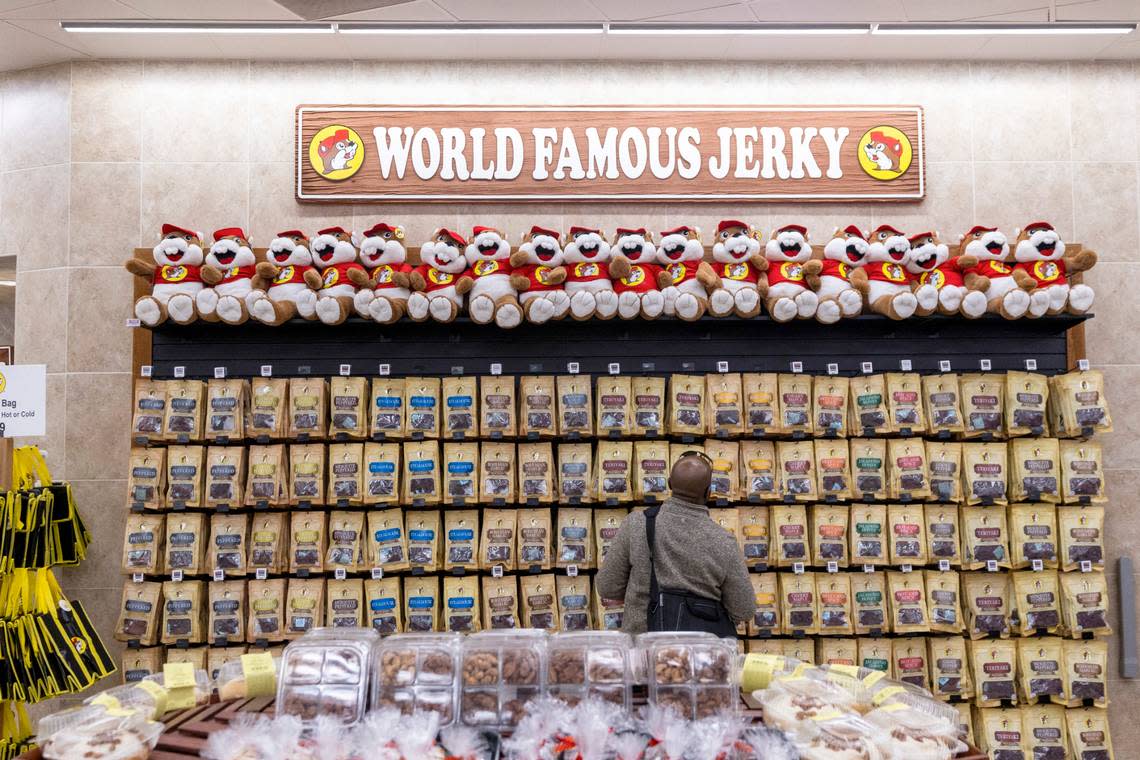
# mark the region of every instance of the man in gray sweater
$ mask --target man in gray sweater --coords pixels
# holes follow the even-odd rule
[[[659,586],[720,601],[735,624],[750,619],[757,608],[747,568],[736,540],[710,518],[706,504],[711,480],[711,463],[703,454],[693,452],[684,454],[674,465],[668,481],[673,495],[664,502],[656,519],[656,539],[655,568]],[[632,634],[647,632],[650,579],[650,558],[644,513],[636,510],[623,521],[596,577],[596,589],[602,598],[625,600],[622,630]]]

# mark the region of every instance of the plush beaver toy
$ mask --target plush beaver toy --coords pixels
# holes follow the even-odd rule
[[[563,287],[567,274],[563,265],[564,259],[559,232],[535,225],[523,237],[520,246],[511,256],[512,277],[510,282],[517,292],[527,320],[533,323],[540,324],[555,318],[562,318],[569,310],[570,300]]]
[[[609,270],[615,292],[618,296],[618,315],[623,319],[632,319],[640,316],[646,319],[655,319],[664,312],[664,297],[658,284],[662,270],[657,261],[657,256],[651,233],[644,228],[616,228]]]
[[[1006,236],[995,227],[976,225],[959,238],[957,253],[959,258],[968,256],[977,260],[976,264],[964,268],[964,283],[968,289],[985,291],[987,299],[987,313],[1000,313],[1006,319],[1015,319],[1024,316],[1029,312],[1032,302],[1029,292],[1035,288],[1035,281],[1026,272],[1014,269],[1008,262],[1010,250]],[[1048,309],[1048,296],[1043,294],[1038,297],[1040,315]]]
[[[1031,299],[1042,293],[1048,297],[1048,314],[1056,314],[1066,311],[1082,315],[1091,308],[1095,295],[1092,288],[1084,284],[1070,284],[1067,275],[1089,270],[1097,263],[1097,255],[1094,251],[1082,249],[1070,250],[1050,223],[1039,221],[1027,225],[1024,230],[1015,232],[1016,243],[1014,252],[1015,270],[1024,271],[1036,284]]]
[[[523,315],[517,291],[512,284],[511,247],[501,232],[493,227],[475,226],[472,231],[471,242],[466,248],[466,259],[469,267],[465,274],[473,283],[468,298],[468,311],[473,322],[483,324],[494,322],[502,328],[513,328],[521,323]]]
[[[936,231],[927,231],[908,237],[911,248],[906,268],[912,279],[912,285],[918,304],[916,313],[924,316],[936,312],[947,315],[960,313],[969,318],[976,318],[985,313],[987,302],[984,290],[989,287],[989,278],[977,277],[971,279],[972,289],[965,286],[964,270],[977,265],[977,259],[971,255],[950,257],[948,246],[941,242]]]
[[[410,275],[410,282],[413,292],[408,301],[408,314],[414,321],[424,321],[430,317],[440,322],[451,322],[463,307],[464,296],[472,287],[472,279],[463,275],[467,265],[464,253],[467,243],[464,238],[452,230],[440,228],[430,240],[423,243],[420,250],[421,264]]]
[[[906,236],[891,225],[883,224],[873,231],[866,256],[861,266],[851,273],[851,282],[864,296],[866,306],[873,311],[897,320],[909,318],[916,312],[918,301],[911,289],[911,279],[906,268],[910,253],[910,245]]]
[[[325,324],[334,325],[342,323],[354,308],[354,300],[359,287],[367,286],[369,280],[368,273],[359,262],[356,248],[352,240],[352,234],[338,225],[320,230],[312,242],[314,261],[322,277],[322,285],[319,291],[315,309],[317,317]]]
[[[869,248],[867,237],[856,225],[849,225],[842,229],[836,229],[832,238],[823,248],[820,272],[816,275],[807,275],[809,285],[819,298],[816,314],[817,320],[823,323],[835,322],[841,317],[855,317],[862,311],[863,301],[861,293],[850,283],[851,272],[863,263]]]
[[[773,319],[778,322],[785,322],[795,318],[812,318],[816,313],[819,300],[817,295],[808,285],[807,276],[820,274],[823,265],[817,260],[812,260],[812,251],[806,227],[792,223],[776,229],[765,246],[765,258],[767,262],[766,283],[767,287],[766,308]]]
[[[567,277],[563,287],[570,298],[570,315],[577,320],[584,320],[595,316],[604,319],[609,319],[616,315],[618,308],[618,298],[612,283],[609,268],[611,257],[611,248],[600,230],[582,226],[572,226],[569,231],[563,251]]]
[[[698,227],[683,225],[661,233],[661,240],[657,250],[657,257],[664,270],[659,276],[658,284],[664,296],[664,312],[687,321],[697,320],[708,310],[708,292],[720,286],[720,279],[709,264],[703,260],[704,250]]]
[[[214,242],[206,256],[202,279],[211,287],[204,288],[196,294],[196,305],[200,318],[209,321],[223,321],[229,324],[240,324],[248,318],[247,302],[253,292],[264,288],[265,283],[256,273],[256,259],[246,234],[240,227],[218,229],[213,234]],[[220,273],[220,279],[214,280],[214,272]]]
[[[322,287],[323,281],[313,264],[308,235],[299,230],[287,230],[278,233],[270,244],[266,260],[257,264],[256,273],[266,285],[264,291],[254,290],[246,304],[252,317],[266,324],[278,325],[296,316],[312,320],[316,315],[317,291]]]
[[[733,313],[741,317],[752,317],[759,314],[762,296],[767,294],[760,291],[760,282],[767,267],[767,261],[760,253],[761,244],[750,224],[735,220],[722,220],[718,225],[712,252],[714,273],[720,278],[720,285],[709,294],[709,312],[715,316],[726,316]]]
[[[406,261],[406,250],[404,246],[405,232],[402,226],[380,222],[365,231],[359,243],[359,258],[368,275],[368,283],[358,289],[354,298],[354,308],[359,316],[384,324],[394,323],[406,313],[410,292],[409,278],[412,268]]]
[[[204,259],[201,233],[171,224],[163,224],[161,229],[162,239],[152,248],[153,263],[131,258],[123,265],[130,273],[152,283],[151,293],[138,299],[134,308],[135,315],[144,325],[153,326],[162,323],[168,318],[180,324],[193,322],[198,316],[195,301],[197,295],[203,288],[203,270]],[[221,280],[221,273],[215,270],[216,281]]]

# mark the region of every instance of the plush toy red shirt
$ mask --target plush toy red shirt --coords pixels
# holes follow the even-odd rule
[[[740,282],[758,283],[759,279],[759,272],[749,261],[741,261],[739,262],[717,262],[713,264],[713,268],[717,275],[724,279]]]
[[[629,274],[625,277],[613,281],[614,292],[621,293],[628,292],[643,293],[658,290],[657,282],[658,274],[662,271],[660,266],[653,264],[631,264]]]
[[[562,289],[562,285],[549,282],[550,274],[554,269],[543,265],[529,265],[512,270],[513,274],[519,276],[526,277],[530,284],[527,292],[554,290],[558,290]]]
[[[844,262],[831,259],[825,259],[821,260],[821,266],[820,276],[830,276],[848,280],[852,267]]]
[[[288,265],[280,268],[277,274],[272,281],[272,285],[280,285],[301,283],[305,282],[305,273],[315,268],[309,265]]]
[[[1054,260],[1041,260],[1029,262],[1018,262],[1015,267],[1024,271],[1032,277],[1039,287],[1047,287],[1053,285],[1067,284],[1067,272],[1065,263],[1062,258]]]
[[[173,284],[202,282],[201,275],[201,267],[197,265],[176,264],[172,265],[163,265],[156,268],[151,282],[156,285],[161,284]]]
[[[230,267],[224,271],[223,278],[218,284],[224,284],[243,279],[249,279],[255,276],[256,272],[256,265]]]
[[[422,276],[426,284],[425,292],[430,292],[447,288],[455,285],[459,275],[439,270],[427,264],[422,264],[414,270]]]
[[[572,265],[566,265],[567,275],[566,282],[588,282],[609,279],[608,267],[606,263],[600,262],[586,261],[588,262],[579,262]]]
[[[773,285],[786,282],[806,287],[804,271],[802,262],[792,262],[786,261],[778,264],[772,262],[767,272],[768,285]]]
[[[929,271],[922,272],[917,278],[920,285],[930,285],[939,290],[946,286],[964,287],[964,274],[956,258],[953,258]]]
[[[969,270],[979,275],[994,278],[1008,277],[1012,275],[1012,269],[1006,262],[991,260],[982,260],[976,266]]]
[[[352,281],[349,276],[349,272],[353,270],[358,270],[367,274],[363,266],[357,262],[346,262],[332,265],[322,270],[322,276],[323,282],[322,289],[326,289],[345,284],[352,285]]]
[[[503,275],[512,275],[512,270],[509,261],[490,259],[486,259],[478,261],[464,272],[464,276],[474,279],[496,274]]]
[[[698,268],[703,261],[697,260],[695,261],[686,261],[678,262],[668,265],[665,270],[669,275],[673,285],[679,285],[684,282],[691,280],[696,279]]]
[[[395,266],[387,264],[382,264],[374,268],[371,274],[370,281],[374,290],[378,290],[397,287],[393,276],[398,273],[409,274],[413,271],[412,267],[405,263],[403,263]]]
[[[897,285],[906,285],[910,280],[909,276],[906,270],[902,265],[892,262],[874,262],[864,267],[868,280],[889,283]]]

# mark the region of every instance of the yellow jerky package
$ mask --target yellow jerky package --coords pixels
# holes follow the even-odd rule
[[[889,554],[887,540],[889,529],[887,518],[887,506],[881,505],[852,504],[849,533],[850,537],[850,562],[854,565],[873,565],[880,566],[889,564]]]
[[[888,599],[893,633],[897,634],[906,633],[924,633],[930,631],[923,574],[919,572],[893,572],[887,572]]]
[[[846,440],[816,439],[814,445],[816,474],[818,482],[818,492],[826,499],[848,500],[853,496],[849,455],[850,449]]]
[[[853,631],[850,573],[820,573],[815,575],[818,599],[819,619],[819,634],[824,635],[852,635]]]
[[[1005,376],[1001,374],[985,374],[974,373],[960,375],[959,385],[962,398],[965,424],[964,436],[968,439],[989,436],[1000,438],[1004,437],[1004,416]]]
[[[914,439],[890,439],[888,443],[888,468],[889,498],[902,500],[919,501],[929,498],[930,490],[927,481],[927,465],[925,457],[925,446],[922,440]]]
[[[960,511],[960,519],[963,538],[963,570],[976,570],[985,569],[990,562],[994,562],[998,568],[1010,568],[1008,529],[1005,509],[992,507],[962,507]]]
[[[1044,632],[1054,634],[1059,631],[1061,623],[1061,598],[1058,577],[1055,571],[1036,572],[1030,571],[1012,573],[1013,591],[1013,605],[1018,614],[1019,631],[1022,636],[1031,636]]]
[[[599,441],[597,448],[597,500],[609,502],[614,499],[618,503],[631,501],[633,495],[632,478],[633,442],[609,441]]]
[[[1065,710],[1066,729],[1071,755],[1075,760],[1114,760],[1114,755],[1107,711],[1096,707],[1090,708],[1081,707]]]
[[[927,603],[931,631],[957,634],[961,632],[963,626],[959,596],[959,573],[952,571],[943,571],[925,570],[924,577],[927,594]]]
[[[558,483],[558,500],[565,503],[590,502],[594,500],[595,485],[591,469],[593,458],[592,446],[588,443],[582,444],[558,444],[557,449]]]
[[[1064,506],[1057,508],[1057,516],[1060,553],[1062,565],[1061,569],[1067,572],[1080,569],[1082,562],[1090,562],[1090,568],[1099,570],[1104,568],[1104,508],[1100,506]]]
[[[340,506],[357,506],[363,504],[363,469],[364,445],[360,443],[350,443],[348,444],[330,444],[328,451],[328,464],[329,482],[327,495],[330,501]]]
[[[517,433],[517,409],[515,401],[515,376],[483,376],[479,378],[481,419],[480,426],[480,434],[482,438],[514,437]]]
[[[1060,455],[1062,478],[1062,494],[1064,503],[1104,503],[1108,500],[1104,491],[1102,448],[1100,443],[1092,441],[1066,440],[1060,443]]]
[[[441,382],[441,395],[444,416],[442,422],[443,436],[447,438],[458,439],[476,435],[478,431],[478,398],[477,379],[471,375],[460,377],[444,377]]]
[[[774,433],[780,433],[779,405],[777,401],[778,387],[778,377],[776,373],[743,373],[742,378],[742,391],[745,402],[745,417],[744,422],[746,430]]]
[[[927,416],[927,428],[931,435],[960,433],[964,431],[964,424],[960,397],[958,376],[952,372],[947,374],[929,375],[922,378],[925,411]]]
[[[441,499],[440,468],[439,458],[440,453],[438,440],[407,441],[403,444],[404,474],[403,503],[415,505],[419,503],[427,505],[438,504]]]
[[[515,502],[515,444],[484,442],[480,448],[480,500],[485,503],[502,504]]]
[[[1023,639],[1017,642],[1018,662],[1018,678],[1022,699],[1030,705],[1052,702],[1063,705],[1067,702],[1067,691],[1064,676],[1063,645],[1065,640],[1051,636],[1043,636],[1030,639]]]
[[[1106,692],[1108,649],[1108,643],[1102,639],[1091,641],[1065,641],[1063,645],[1063,655],[1065,666],[1065,678],[1068,684],[1069,707],[1077,707],[1091,703],[1091,706],[1106,708],[1109,703]]]
[[[597,435],[601,437],[627,436],[630,431],[630,416],[632,387],[630,377],[618,375],[598,377],[596,394],[597,410]]]
[[[383,635],[402,632],[403,628],[403,619],[404,605],[402,600],[403,584],[399,576],[389,576],[379,579],[364,579],[365,615],[365,625]]]
[[[781,628],[781,621],[777,575],[774,571],[767,573],[750,573],[749,578],[751,582],[757,607],[753,617],[748,623],[748,635],[752,636],[763,635],[779,635]]]
[[[1009,441],[1009,497],[1012,502],[1034,501],[1056,503],[1061,499],[1061,463],[1059,441],[1053,438],[1020,438]]]
[[[705,451],[712,461],[712,476],[709,494],[710,499],[718,500],[735,501],[740,498],[740,466],[739,445],[736,441],[710,440],[706,440]]]
[[[665,378],[657,377],[634,377],[632,381],[633,407],[632,434],[638,436],[659,435],[664,429],[666,419],[665,414],[666,384]]]
[[[249,618],[246,627],[247,642],[256,643],[259,639],[268,642],[282,641],[285,636],[286,597],[287,579],[251,580],[247,585]]]
[[[249,446],[248,454],[247,484],[245,490],[245,506],[255,506],[260,502],[264,502],[268,507],[284,506],[289,503],[287,492],[287,475],[286,446],[279,444]]]
[[[366,544],[366,552],[372,567],[380,568],[387,573],[405,570],[409,568],[408,557],[407,538],[404,528],[404,517],[403,510],[399,508],[378,510],[370,510],[367,515],[368,537]]]
[[[555,436],[557,428],[555,377],[551,376],[522,376],[519,380],[519,435],[532,439],[536,437],[544,438]]]
[[[928,504],[924,506],[924,512],[928,551],[928,561],[933,564],[946,560],[954,567],[961,566],[960,536],[958,508],[952,505]]]
[[[812,415],[812,376],[803,374],[781,373],[777,379],[781,432],[785,434],[802,433],[807,436],[814,435],[814,423]]]
[[[563,437],[591,437],[594,433],[592,397],[592,381],[589,375],[567,375],[556,377],[558,421],[558,433]]]
[[[1097,636],[1109,636],[1112,631],[1109,623],[1107,582],[1104,574],[1096,572],[1086,573],[1060,573],[1063,618],[1069,637],[1079,638],[1087,632]]]
[[[918,435],[926,432],[926,416],[923,408],[922,385],[920,376],[916,373],[903,373],[887,373],[886,378],[890,423],[894,431]]]
[[[819,607],[816,592],[816,573],[807,572],[802,574],[786,573],[778,573],[779,586],[783,615],[784,635],[807,635],[819,633]]]
[[[848,378],[836,375],[816,376],[814,384],[813,409],[814,425],[817,434],[829,437],[845,438],[847,434],[847,424],[849,415],[848,402],[850,391],[850,382]]]
[[[301,377],[289,379],[288,426],[287,434],[289,438],[300,440],[310,437],[320,437],[327,429],[327,382],[320,378]]]
[[[1007,466],[1006,445],[1002,443],[965,443],[963,447],[963,466],[964,490],[967,504],[991,504],[1006,505]]]
[[[740,442],[740,448],[742,475],[742,494],[751,502],[779,499],[775,443],[770,441],[744,440]]]
[[[222,443],[242,440],[245,436],[245,407],[249,392],[249,381],[241,379],[209,379],[206,388],[206,415],[204,436],[207,440]]]
[[[927,645],[925,639],[921,637],[897,639],[893,644],[892,652],[894,659],[895,676],[897,680],[925,690],[930,690],[930,679],[927,658]]]
[[[131,432],[137,443],[144,444],[148,441],[162,441],[164,432],[166,412],[166,382],[147,378],[137,378],[134,385],[134,405]]]
[[[250,408],[246,424],[247,435],[259,439],[280,439],[285,437],[288,419],[287,399],[289,381],[284,378],[253,378],[251,382]]]
[[[291,505],[306,504],[321,505],[325,503],[325,471],[326,449],[325,444],[293,444],[289,446],[290,470],[289,482],[290,486],[289,500]]]
[[[887,499],[888,487],[886,462],[887,460],[887,440],[868,438],[850,439],[850,457],[855,495],[861,495],[863,501],[881,501]]]
[[[740,373],[721,373],[706,375],[706,421],[708,434],[720,437],[734,437],[745,433],[742,381]]]
[[[363,475],[364,503],[370,505],[389,505],[398,503],[400,498],[399,488],[401,465],[400,461],[401,447],[398,443],[386,444],[369,442],[364,445],[363,456]]]
[[[960,635],[928,638],[928,654],[931,671],[931,680],[930,689],[936,698],[946,700],[971,696],[973,692],[973,685],[968,664],[967,652],[965,640]]]
[[[1051,504],[1015,504],[1010,506],[1008,521],[1012,564],[1013,569],[1024,569],[1032,566],[1035,560],[1041,561],[1043,567],[1056,569],[1058,565],[1057,508]]]
[[[962,591],[966,613],[966,623],[967,635],[972,639],[981,639],[998,636],[1003,639],[1008,638],[1011,632],[1013,601],[1010,577],[1008,573],[964,573],[963,578]]]
[[[704,414],[703,416],[705,383],[704,377],[696,375],[675,375],[670,376],[668,409],[669,433],[676,435],[686,434],[693,435],[701,435],[705,434]]]
[[[206,449],[205,488],[203,502],[205,507],[214,508],[224,505],[240,506],[243,502],[244,496],[243,488],[245,483],[245,448],[238,446],[211,446]]]
[[[889,678],[893,678],[894,674],[893,663],[892,640],[878,637],[874,638],[857,638],[857,649],[858,665],[869,670],[879,671]]]
[[[893,504],[888,506],[887,511],[891,539],[890,546],[890,560],[892,565],[927,565],[927,541],[925,527],[924,506],[919,504]]]
[[[299,511],[291,514],[290,527],[289,571],[294,574],[305,569],[311,573],[323,573],[327,542],[326,527],[326,514],[319,512]]]
[[[166,381],[166,414],[164,426],[166,440],[182,443],[203,438],[205,423],[205,385],[203,381],[179,379]]]
[[[403,439],[405,427],[405,408],[404,399],[406,388],[405,379],[382,376],[372,379],[370,395],[371,418],[370,431],[374,440],[395,439]]]
[[[810,563],[807,510],[804,505],[792,504],[790,505],[773,505],[770,510],[772,523],[770,534],[773,538],[777,567],[791,567],[796,563]]]
[[[746,506],[738,508],[738,520],[740,527],[740,531],[738,539],[745,561],[750,568],[768,564],[770,553],[770,536],[769,529],[770,521],[769,506]]]
[[[287,536],[286,513],[260,513],[252,516],[249,543],[248,570],[264,569],[267,573],[276,574],[284,571],[285,542]]]
[[[665,441],[635,441],[634,446],[634,465],[635,469],[634,490],[634,498],[641,500],[654,499],[662,501],[669,496],[669,444]]]
[[[881,374],[861,375],[850,380],[850,430],[867,437],[886,434],[892,431],[887,401],[886,376]]]
[[[406,411],[405,435],[409,437],[438,438],[440,429],[440,412],[441,382],[439,378],[427,377],[407,377],[405,381],[404,407]]]
[[[1035,373],[1016,371],[1007,371],[1005,389],[1006,435],[1010,437],[1032,435],[1039,436],[1048,435],[1046,413],[1048,398],[1048,381],[1046,376]]]
[[[847,538],[850,509],[845,506],[816,504],[810,507],[812,564],[819,567],[824,567],[834,561],[838,567],[844,568],[848,567]]]
[[[368,414],[367,407],[369,399],[367,378],[358,377],[338,377],[331,378],[329,395],[330,407],[330,420],[329,435],[336,440],[363,439],[368,435]]]
[[[520,443],[517,448],[518,462],[518,493],[520,502],[529,503],[550,504],[554,499],[555,462],[551,443],[546,442],[538,443]]]
[[[1085,437],[1084,430],[1090,428],[1099,433],[1111,432],[1113,428],[1104,391],[1104,382],[1102,373],[1098,370],[1069,372],[1054,379],[1066,432],[1071,436],[1081,435]]]
[[[926,441],[925,445],[930,493],[930,499],[945,503],[956,503],[962,501],[961,480],[962,443],[943,441]]]
[[[779,441],[776,445],[777,459],[779,464],[780,486],[780,495],[784,497],[791,496],[797,501],[812,502],[819,500],[814,469],[814,446],[812,440],[801,440],[799,441]]]

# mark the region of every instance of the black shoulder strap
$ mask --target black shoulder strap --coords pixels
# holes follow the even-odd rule
[[[655,571],[655,522],[660,510],[660,505],[647,508],[644,513],[645,517],[646,533],[649,552],[650,566],[650,581],[649,596],[651,609],[655,608],[659,600],[660,594],[658,580]]]

